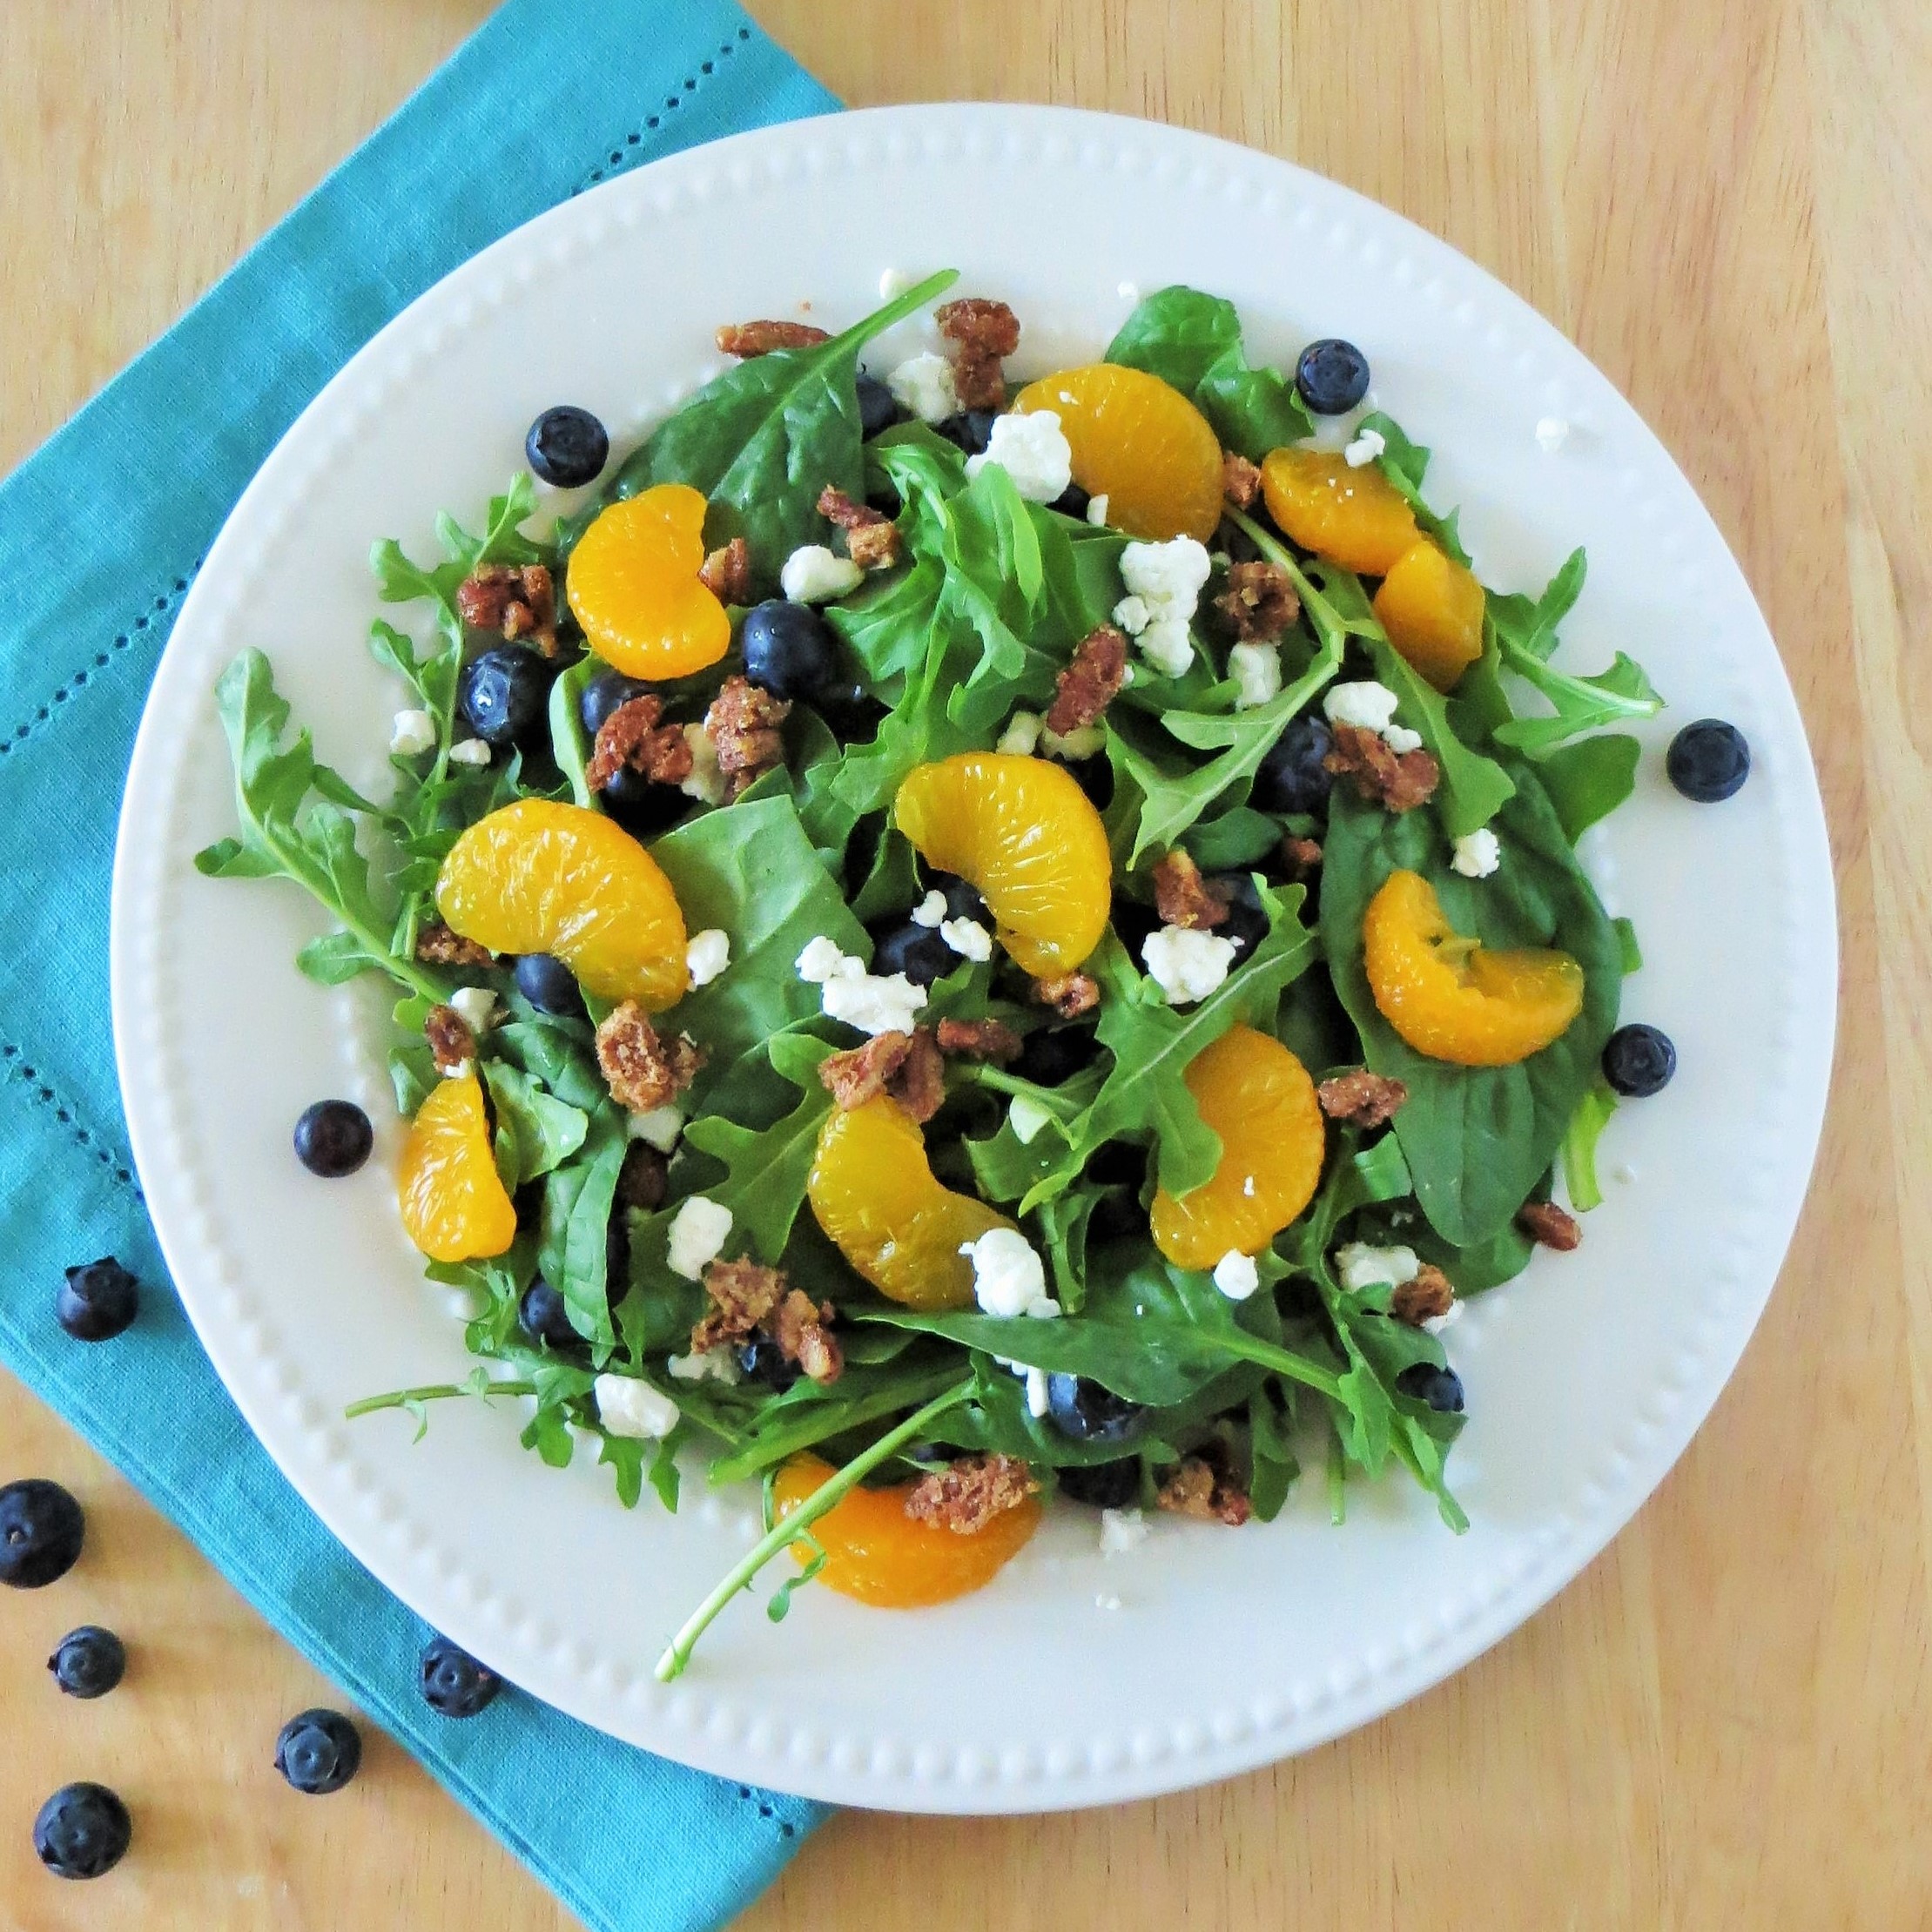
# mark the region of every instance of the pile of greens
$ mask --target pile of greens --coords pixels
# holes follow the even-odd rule
[[[376,972],[396,984],[395,1101],[410,1114],[436,1079],[421,1026],[456,977],[414,956],[441,861],[465,825],[529,794],[591,804],[576,697],[599,664],[584,656],[556,679],[549,750],[471,768],[448,760],[466,636],[456,587],[481,564],[542,562],[567,572],[570,547],[603,502],[671,480],[708,494],[710,543],[744,535],[765,585],[796,545],[827,541],[816,500],[828,481],[897,515],[905,559],[825,611],[849,659],[845,701],[792,709],[784,764],[728,806],[699,805],[650,845],[693,929],[729,934],[730,966],[668,1015],[707,1051],[660,1210],[613,1212],[628,1121],[598,1074],[589,1024],[537,1011],[503,970],[460,975],[495,990],[506,1015],[481,1044],[500,1173],[519,1207],[520,1234],[501,1258],[427,1270],[475,1296],[468,1379],[374,1398],[353,1412],[466,1396],[533,1397],[522,1443],[557,1466],[593,1438],[627,1507],[648,1483],[675,1510],[682,1448],[702,1446],[714,1484],[764,1478],[809,1447],[840,1474],[762,1541],[681,1634],[662,1668],[679,1669],[697,1632],[758,1567],[859,1479],[903,1476],[936,1451],[993,1450],[1023,1457],[1049,1489],[1065,1468],[1131,1457],[1144,1499],[1181,1455],[1211,1439],[1242,1473],[1257,1517],[1275,1516],[1312,1445],[1340,1521],[1345,1481],[1400,1463],[1462,1530],[1444,1461],[1464,1420],[1403,1392],[1404,1370],[1446,1360],[1437,1336],[1389,1317],[1390,1289],[1344,1289],[1330,1258],[1343,1240],[1409,1244],[1468,1297],[1516,1276],[1531,1251],[1516,1218],[1564,1161],[1572,1203],[1594,1202],[1593,1145],[1612,1104],[1597,1069],[1636,950],[1578,867],[1575,840],[1631,793],[1637,742],[1605,728],[1658,708],[1643,671],[1624,656],[1596,677],[1557,668],[1558,629],[1584,585],[1580,549],[1538,596],[1490,593],[1484,656],[1445,700],[1388,644],[1362,581],[1230,508],[1184,676],[1137,672],[1105,716],[1105,754],[1078,771],[1111,840],[1117,925],[1144,933],[1154,863],[1179,846],[1209,872],[1249,872],[1269,928],[1209,998],[1172,1009],[1114,931],[1087,965],[1101,986],[1097,1053],[1057,1085],[988,1065],[948,1062],[946,1104],[925,1131],[936,1173],[1013,1215],[1045,1258],[1060,1321],[917,1311],[881,1299],[802,1211],[816,1141],[834,1103],[817,1068],[857,1036],[827,1019],[793,963],[816,937],[863,956],[926,892],[917,856],[886,819],[899,782],[919,763],[993,744],[1016,709],[1045,710],[1071,652],[1121,599],[1122,535],[1023,499],[997,464],[969,479],[960,448],[916,421],[863,440],[855,383],[865,344],[951,283],[940,275],[825,344],[757,358],[729,370],[657,428],[583,512],[541,533],[527,476],[491,502],[480,535],[441,518],[441,562],[423,568],[387,541],[373,553],[380,598],[427,616],[424,642],[379,620],[369,647],[437,725],[434,751],[395,759],[394,795],[372,802],[313,757],[257,651],[239,657],[219,686],[243,829],[197,861],[213,876],[294,878],[336,922],[297,962],[325,985]],[[1317,1079],[1362,1065],[1406,1083],[1410,1100],[1379,1134],[1336,1128],[1315,1202],[1259,1258],[1262,1289],[1240,1303],[1156,1253],[1145,1213],[1155,1183],[1181,1194],[1210,1176],[1221,1152],[1182,1080],[1191,1059],[1235,1022],[1275,1032]],[[1363,975],[1361,924],[1370,898],[1396,867],[1423,874],[1456,927],[1492,946],[1558,946],[1583,965],[1585,1007],[1562,1038],[1516,1067],[1468,1069],[1418,1056],[1377,1013]],[[670,1379],[706,1297],[666,1264],[667,1227],[680,1202],[697,1192],[730,1209],[730,1255],[748,1254],[837,1309],[845,1368],[831,1383]],[[1283,818],[1250,797],[1255,772],[1285,727],[1339,678],[1384,683],[1442,769],[1435,798],[1397,817],[1336,785],[1325,819]],[[1107,352],[1191,395],[1228,448],[1255,461],[1311,431],[1291,381],[1247,361],[1231,305],[1179,286],[1143,300]],[[1242,710],[1209,607],[1231,551],[1280,562],[1302,598],[1277,697]],[[1087,1379],[1152,1412],[1131,1444],[1077,1441],[1029,1410],[1013,1363]],[[1023,1033],[1056,1024],[999,953],[937,981],[922,1019],[997,1017]],[[642,1377],[677,1402],[682,1419],[659,1444],[607,1431],[592,1393],[599,1372]],[[1430,454],[1380,414],[1381,468],[1450,552],[1464,556],[1456,526],[1422,499]],[[578,1345],[533,1346],[518,1324],[519,1297],[539,1275],[565,1297]],[[1488,825],[1500,834],[1503,865],[1480,881],[1450,869],[1451,839]],[[672,718],[697,717],[738,656],[663,690]],[[1323,845],[1318,906],[1282,869],[1284,833]]]

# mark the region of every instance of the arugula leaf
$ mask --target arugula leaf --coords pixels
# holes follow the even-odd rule
[[[513,477],[505,493],[490,498],[482,534],[472,537],[447,511],[439,515],[435,523],[436,536],[452,563],[461,566],[461,576],[466,577],[485,564],[525,565],[549,562],[552,552],[528,537],[521,527],[537,513],[535,486],[528,472],[520,471]]]
[[[935,556],[921,555],[904,570],[875,574],[848,597],[825,608],[825,619],[850,649],[869,681],[876,688],[912,671],[922,663],[945,582],[945,570]]]
[[[1604,1080],[1598,1079],[1579,1100],[1563,1138],[1561,1157],[1565,1186],[1572,1206],[1579,1212],[1588,1212],[1601,1205],[1603,1198],[1596,1166],[1597,1149],[1600,1136],[1618,1107],[1618,1096]]]
[[[1621,951],[1624,974],[1627,977],[1641,970],[1643,966],[1643,957],[1633,922],[1626,917],[1619,916],[1612,920]]]
[[[586,685],[604,668],[598,658],[588,654],[554,679],[549,696],[547,717],[553,759],[569,783],[574,803],[587,809],[602,809],[588,780],[589,749],[581,722],[580,702]]]
[[[589,1114],[550,1095],[537,1080],[503,1060],[488,1059],[481,1067],[495,1110],[499,1164],[506,1187],[511,1191],[562,1165],[582,1147],[589,1128]]]
[[[1432,452],[1413,442],[1393,419],[1378,410],[1363,417],[1356,434],[1371,430],[1383,437],[1385,447],[1377,463],[1384,476],[1408,502],[1419,528],[1436,540],[1444,550],[1466,569],[1472,562],[1459,539],[1458,511],[1451,511],[1446,518],[1437,515],[1423,498],[1421,488]]]
[[[1282,838],[1282,825],[1277,818],[1247,805],[1235,805],[1209,819],[1194,824],[1181,841],[1204,872],[1242,869],[1259,864],[1274,852]]]
[[[1587,555],[1580,546],[1571,553],[1537,599],[1522,594],[1485,591],[1485,612],[1498,637],[1523,655],[1546,662],[1558,644],[1557,627],[1579,602],[1586,579]]]
[[[1410,722],[1440,765],[1441,782],[1434,801],[1450,838],[1463,837],[1490,823],[1516,789],[1507,771],[1494,760],[1465,746],[1451,724],[1445,699],[1378,632],[1369,643],[1377,679],[1397,694],[1399,716]]]
[[[714,1488],[753,1476],[802,1451],[919,1404],[958,1381],[960,1370],[957,1356],[923,1349],[912,1358],[874,1365],[849,1360],[836,1383],[824,1386],[802,1378],[780,1397],[764,1404],[752,1418],[742,1444],[711,1464],[708,1480]]]
[[[908,912],[921,897],[916,853],[909,840],[894,827],[886,826],[880,834],[878,844],[866,877],[850,901],[854,918],[866,923]]]
[[[1633,794],[1641,748],[1638,739],[1625,734],[1604,733],[1558,747],[1537,761],[1538,773],[1572,845],[1592,825],[1607,817]]]
[[[1250,1397],[1248,1410],[1252,1469],[1249,1493],[1254,1513],[1263,1523],[1276,1518],[1301,1469],[1289,1435],[1289,1422],[1265,1385]]]

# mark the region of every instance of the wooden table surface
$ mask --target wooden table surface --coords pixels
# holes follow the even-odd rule
[[[1299,1760],[1210,1789],[1106,1812],[1000,1822],[844,1815],[812,1841],[743,1930],[1278,1927],[1917,1928],[1932,1922],[1928,1559],[1932,1552],[1932,11],[1917,0],[761,0],[757,16],[849,102],[982,96],[1074,103],[1170,119],[1289,156],[1393,205],[1475,257],[1552,318],[1630,394],[1700,488],[1762,602],[1801,697],[1822,778],[1841,891],[1844,987],[1835,1095],[1812,1196],[1770,1312],[1712,1419],[1637,1523],[1558,1600],[1486,1658],[1389,1720]],[[89,1558],[60,1592],[0,1604],[0,1922],[10,1931],[568,1927],[570,1918],[397,1749],[377,1738],[360,1783],[326,1806],[293,1799],[266,1768],[280,1720],[332,1693],[101,1460],[0,1375],[0,1476],[44,1472],[81,1493],[95,1524]],[[0,472],[11,466],[176,314],[482,17],[488,0],[5,0],[0,31]],[[25,1827],[47,1788],[85,1774],[145,1794],[138,1853],[103,1885],[60,1887],[34,1866]],[[127,1632],[136,1660],[125,1690],[85,1708],[51,1696],[40,1664],[60,1629],[92,1619]]]

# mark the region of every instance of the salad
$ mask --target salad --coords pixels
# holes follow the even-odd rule
[[[522,1444],[555,1466],[594,1445],[623,1504],[679,1502],[681,1451],[703,1450],[710,1483],[762,1482],[766,1531],[669,1646],[663,1676],[765,1563],[791,1552],[771,1618],[810,1579],[882,1607],[934,1604],[988,1583],[1052,1508],[1097,1510],[1105,1547],[1130,1548],[1154,1509],[1230,1526],[1272,1518],[1310,1460],[1339,1524],[1350,1484],[1398,1467],[1463,1531],[1446,1470],[1465,1404],[1444,1341],[1464,1302],[1518,1276],[1538,1245],[1571,1249],[1598,1196],[1593,1153],[1619,1096],[1655,1092],[1675,1064],[1663,1033],[1617,1021],[1636,937],[1600,905],[1573,846],[1632,791],[1639,742],[1616,727],[1661,704],[1628,656],[1589,677],[1557,664],[1558,629],[1585,584],[1581,549],[1535,595],[1481,585],[1457,528],[1424,495],[1430,454],[1366,401],[1369,365],[1348,342],[1315,342],[1289,372],[1249,362],[1230,303],[1180,286],[1142,300],[1098,362],[1008,387],[1022,328],[1004,302],[948,296],[946,272],[836,335],[791,320],[721,328],[730,366],[613,467],[602,425],[571,407],[538,419],[520,473],[474,528],[441,515],[434,562],[377,542],[372,652],[398,682],[391,797],[366,798],[316,756],[253,650],[219,682],[241,829],[197,858],[212,877],[294,878],[332,918],[297,964],[326,986],[373,973],[394,984],[400,1213],[434,1280],[470,1291],[468,1378],[370,1397],[349,1412],[523,1397]],[[1734,791],[1748,757],[1732,728],[1706,720],[1679,735],[1671,776],[1695,797]],[[319,1175],[353,1172],[374,1142],[359,1107],[323,1100],[297,1124],[296,1152]],[[867,346],[933,304],[930,348],[870,373]]]

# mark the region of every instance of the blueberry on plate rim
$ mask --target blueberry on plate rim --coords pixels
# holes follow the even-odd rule
[[[1343,339],[1327,337],[1307,345],[1296,363],[1296,387],[1303,402],[1314,415],[1338,416],[1355,408],[1364,398],[1370,383],[1370,367],[1360,348]]]
[[[345,1100],[333,1099],[314,1102],[300,1115],[293,1132],[293,1146],[297,1158],[308,1171],[322,1178],[343,1178],[356,1172],[364,1165],[374,1148],[374,1129],[367,1115],[359,1105]]]
[[[600,419],[582,407],[562,404],[546,410],[535,420],[526,437],[525,451],[529,468],[540,480],[561,488],[580,488],[596,481],[609,457],[609,435]]]
[[[42,1478],[24,1478],[0,1486],[0,1583],[15,1588],[34,1589],[47,1586],[66,1574],[80,1556],[84,1540],[84,1514],[73,1496],[58,1484]]]
[[[286,1723],[277,1737],[274,1766],[293,1789],[305,1795],[326,1795],[339,1791],[353,1780],[360,1767],[362,1747],[357,1725],[341,1713],[320,1707],[302,1711]]]
[[[125,1675],[126,1658],[125,1647],[117,1635],[101,1626],[84,1626],[64,1636],[47,1664],[62,1693],[82,1700],[91,1700],[107,1694],[118,1686]]]
[[[1605,1079],[1617,1094],[1630,1098],[1645,1098],[1657,1094],[1668,1083],[1677,1069],[1677,1052],[1673,1042],[1661,1029],[1643,1021],[1623,1025],[1612,1033],[1604,1048],[1601,1063]]]
[[[433,1639],[421,1655],[418,1685],[425,1702],[442,1716],[460,1720],[475,1717],[494,1701],[504,1685],[501,1677],[468,1653],[441,1635]]]
[[[56,1318],[64,1330],[77,1340],[93,1343],[118,1336],[133,1323],[138,1311],[139,1292],[138,1281],[118,1259],[109,1256],[66,1269],[56,1304]]]
[[[1751,761],[1748,743],[1738,728],[1724,720],[1706,717],[1685,725],[1673,738],[1666,752],[1666,774],[1676,791],[1694,803],[1711,804],[1727,801],[1742,787],[1749,774]]]
[[[90,1781],[64,1785],[45,1801],[35,1820],[32,1834],[35,1850],[44,1866],[55,1876],[72,1880],[91,1880],[104,1875],[124,1858],[131,1840],[131,1820],[124,1801],[111,1788]]]

